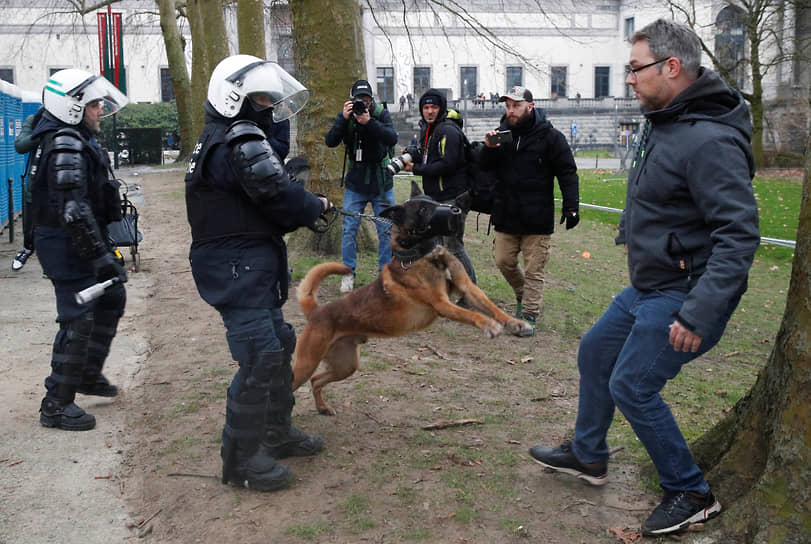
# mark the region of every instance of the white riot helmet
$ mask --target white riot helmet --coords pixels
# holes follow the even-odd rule
[[[88,104],[100,100],[104,103],[102,117],[115,113],[121,109],[129,102],[128,98],[111,83],[103,77],[92,74],[83,70],[70,68],[56,72],[49,78],[43,92],[43,102],[45,110],[61,121],[70,125],[77,125],[82,122],[85,108]]]
[[[279,122],[291,117],[300,111],[308,101],[309,91],[275,62],[263,60],[252,55],[236,55],[225,58],[217,65],[213,72],[209,83],[207,99],[217,112],[228,119],[238,116],[247,96],[255,109],[273,106],[273,122]]]

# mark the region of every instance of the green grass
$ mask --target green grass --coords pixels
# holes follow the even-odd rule
[[[773,177],[756,176],[753,182],[753,188],[758,204],[761,236],[787,240],[796,240],[802,184],[802,180]],[[599,171],[580,170],[580,194],[581,202],[620,209],[624,208],[626,193],[626,182],[625,177]],[[770,244],[762,244],[755,257],[773,265],[790,265],[793,254],[793,249]],[[602,222],[616,227],[619,223],[619,214],[583,208],[581,212],[582,219]]]
[[[288,527],[285,532],[290,535],[293,535],[306,540],[320,540],[320,537],[327,534],[330,534],[332,530],[329,524],[319,521],[307,524],[298,524]]]

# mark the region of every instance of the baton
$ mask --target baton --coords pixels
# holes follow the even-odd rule
[[[75,299],[78,304],[83,305],[88,303],[103,295],[106,290],[116,284],[121,283],[118,277],[106,280],[106,281],[97,283],[75,294]]]

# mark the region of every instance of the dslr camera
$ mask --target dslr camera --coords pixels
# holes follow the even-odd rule
[[[353,99],[352,106],[352,113],[356,115],[360,115],[364,114],[367,110],[367,105],[363,100],[359,99]]]
[[[403,154],[391,160],[387,166],[388,172],[393,175],[398,173],[405,165],[405,161],[411,162],[415,162],[415,159],[420,156],[419,148],[413,145],[409,145],[404,150]]]

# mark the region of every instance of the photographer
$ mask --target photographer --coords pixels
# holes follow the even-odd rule
[[[388,111],[373,101],[371,86],[366,80],[357,80],[352,87],[350,100],[345,101],[342,112],[338,114],[332,127],[325,136],[327,147],[335,147],[343,142],[345,146],[345,169],[348,165],[345,177],[342,181],[345,185],[343,209],[348,212],[362,213],[369,202],[377,216],[386,207],[394,204],[393,179],[386,167],[391,155],[390,149],[397,141],[397,135]],[[357,233],[360,226],[361,217],[345,215],[343,219],[342,248],[342,262],[354,272],[343,277],[341,284],[341,292],[346,293],[354,288],[354,273],[357,261]],[[391,259],[390,233],[382,223],[376,223],[379,244],[378,251],[378,267],[380,271]]]
[[[453,203],[456,197],[468,190],[465,153],[465,140],[463,132],[457,123],[448,118],[448,110],[445,96],[437,89],[429,89],[420,97],[419,104],[422,119],[420,136],[421,156],[413,159],[417,162],[405,161],[404,170],[422,176],[423,189],[426,195],[442,203]],[[442,237],[442,244],[461,261],[470,279],[476,284],[476,275],[463,243],[464,229],[456,235]]]
[[[578,224],[579,183],[575,161],[563,134],[552,126],[542,110],[534,108],[532,92],[518,85],[498,100],[505,103],[506,112],[498,129],[486,134],[486,147],[482,155],[482,169],[493,170],[497,179],[492,217],[495,230],[494,253],[496,264],[515,293],[517,304],[516,316],[534,326],[539,314],[543,295],[544,269],[550,253],[551,235],[554,230],[554,178],[557,178],[563,198],[563,222],[569,230]],[[523,253],[524,269],[519,265],[518,253]]]

